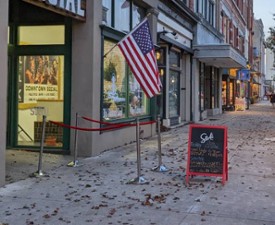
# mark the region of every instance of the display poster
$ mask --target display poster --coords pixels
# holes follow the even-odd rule
[[[38,56],[19,56],[18,87],[18,99],[19,103],[35,103],[39,100],[59,100],[59,82],[60,74],[59,65],[61,64],[59,56],[40,55]]]

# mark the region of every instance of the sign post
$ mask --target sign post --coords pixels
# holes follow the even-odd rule
[[[203,176],[211,176],[222,177],[223,186],[228,179],[228,157],[227,134],[227,126],[218,126],[196,125],[194,124],[189,126],[188,156],[186,174],[186,183],[189,184],[189,177],[194,175]]]

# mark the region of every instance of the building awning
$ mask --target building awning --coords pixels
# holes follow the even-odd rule
[[[246,66],[246,59],[233,48],[228,44],[215,44],[213,45],[195,45],[193,46],[194,54],[194,58],[198,59],[202,62],[209,66],[214,66],[220,68],[245,68]]]

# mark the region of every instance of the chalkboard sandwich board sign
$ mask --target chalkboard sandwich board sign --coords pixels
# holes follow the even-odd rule
[[[194,175],[203,176],[211,176],[222,177],[222,184],[224,185],[226,180],[228,180],[228,166],[227,131],[227,126],[216,126],[202,125],[192,124],[189,128],[188,154],[186,174],[186,183],[189,184],[189,177]]]

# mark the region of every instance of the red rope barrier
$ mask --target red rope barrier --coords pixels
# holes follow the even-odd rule
[[[91,119],[86,117],[81,117],[84,119],[92,122],[101,123],[107,125],[109,125],[108,126],[100,128],[84,128],[73,126],[68,125],[63,123],[49,120],[49,122],[59,126],[71,129],[79,130],[84,131],[103,131],[117,129],[124,127],[136,126],[136,124],[129,124],[131,123],[123,124],[124,123],[116,124],[108,122],[102,122]],[[144,122],[140,123],[141,127],[143,125],[147,125],[155,123],[157,121],[147,121],[149,122]]]
[[[147,122],[141,122],[140,124],[141,126],[146,125],[152,124],[157,122],[155,121],[149,121]]]
[[[129,126],[128,124],[122,125],[124,124],[119,125],[115,125],[101,128],[84,128],[73,126],[72,126],[62,123],[54,121],[48,121],[59,126],[65,127],[66,128],[78,130],[85,131],[103,131],[116,129],[124,127]]]
[[[81,118],[83,118],[83,119],[88,121],[102,124],[107,125],[115,125],[114,123],[101,121],[94,120],[90,118],[82,116]],[[152,124],[157,122],[155,121],[149,121],[147,122],[141,122],[140,125],[147,125]],[[129,126],[137,126],[134,124],[129,124]],[[121,122],[120,124],[122,124]]]

